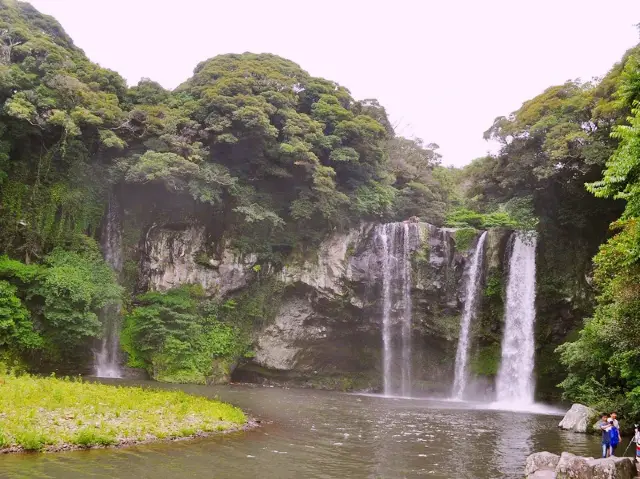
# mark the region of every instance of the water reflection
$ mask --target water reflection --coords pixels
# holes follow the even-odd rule
[[[269,421],[258,430],[199,440],[155,444],[117,450],[98,450],[38,455],[16,455],[0,457],[0,478],[62,478],[69,479],[90,478],[155,479],[176,478],[342,478],[409,478],[418,477],[470,479],[521,478],[526,455],[534,451],[547,450],[554,452],[566,450],[579,454],[598,454],[599,445],[596,437],[561,432],[557,430],[558,416],[477,409],[477,405],[433,400],[395,399],[317,391],[235,386],[210,388],[197,386],[185,386],[189,392],[211,396],[217,395],[248,410],[253,415]]]

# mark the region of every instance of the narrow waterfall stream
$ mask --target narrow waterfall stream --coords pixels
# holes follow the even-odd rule
[[[401,267],[403,288],[402,295],[403,313],[401,323],[402,349],[402,373],[401,390],[402,396],[407,397],[411,396],[412,366],[412,340],[411,336],[412,332],[412,304],[411,289],[412,285],[411,280],[410,241],[410,223],[403,223],[403,245]]]
[[[472,322],[475,317],[478,301],[478,296],[482,279],[482,266],[483,262],[484,248],[487,232],[483,232],[477,243],[474,253],[469,262],[464,309],[460,324],[460,332],[456,355],[454,381],[452,395],[453,399],[462,399],[467,385],[467,381],[468,377],[467,370],[469,343],[469,333]]]
[[[513,239],[513,247],[509,264],[509,274],[507,288],[505,319],[505,328],[502,343],[502,356],[496,384],[497,402],[526,405],[534,403],[534,339],[536,272],[535,256],[536,248],[536,237],[524,237],[521,233],[515,233]]]
[[[382,267],[382,302],[383,376],[384,394],[388,396],[399,395],[407,397],[411,395],[412,370],[411,366],[412,360],[412,309],[411,286],[411,241],[412,235],[419,235],[417,223],[391,223],[379,225],[376,230],[376,238],[381,251]]]
[[[94,368],[96,377],[115,378],[121,378],[121,371],[119,361],[119,337],[121,305],[117,303],[106,306],[101,312],[100,316],[104,326],[104,330],[100,348],[95,355]],[[102,237],[102,246],[105,260],[118,275],[122,270],[122,237],[120,204],[115,194],[110,194],[104,230]]]

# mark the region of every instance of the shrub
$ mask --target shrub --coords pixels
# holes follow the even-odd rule
[[[150,292],[140,296],[138,305],[126,317],[121,339],[122,348],[129,354],[128,364],[133,367],[144,367],[159,380],[178,383],[204,383],[212,372],[214,359],[221,358],[231,359],[241,357],[248,347],[248,335],[245,330],[252,324],[252,312],[248,309],[259,296],[244,301],[240,318],[233,313],[237,306],[235,301],[229,300],[223,303],[205,298],[202,288],[198,285],[184,285],[165,292]]]
[[[36,431],[27,430],[21,432],[16,435],[16,443],[24,449],[28,451],[38,451],[42,450],[45,445],[49,442],[47,438],[40,432],[36,430]]]
[[[457,250],[462,251],[466,251],[470,249],[476,237],[478,232],[473,228],[465,228],[456,230],[454,234],[454,238]]]
[[[79,431],[71,441],[74,444],[85,447],[98,446],[109,446],[117,443],[115,436],[110,434],[105,431],[101,431],[95,428],[84,428]]]

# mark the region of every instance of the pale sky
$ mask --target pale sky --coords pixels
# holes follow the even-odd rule
[[[491,147],[481,136],[497,116],[506,115],[549,86],[580,77],[584,80],[605,74],[624,52],[638,42],[638,31],[633,25],[640,22],[640,0],[482,0],[323,0],[314,2],[299,0],[31,0],[36,8],[57,18],[74,41],[95,62],[121,73],[131,86],[146,76],[172,89],[189,77],[198,62],[222,53],[269,52],[293,60],[311,74],[333,80],[348,88],[356,99],[377,98],[386,108],[400,135],[417,136],[440,145],[444,163],[461,166],[486,153]]]

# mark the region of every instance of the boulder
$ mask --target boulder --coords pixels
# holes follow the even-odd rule
[[[594,459],[577,456],[567,452],[563,452],[559,460],[555,470],[557,479],[592,479],[592,466],[587,462]]]
[[[564,417],[557,427],[579,433],[584,433],[588,432],[588,428],[589,426],[597,416],[597,412],[592,408],[579,404],[573,404],[569,411],[565,415]]]
[[[604,459],[597,459],[586,461],[591,466],[592,470],[590,478],[595,479],[631,479],[636,477],[636,469],[632,458],[626,457],[612,457]]]
[[[534,453],[527,457],[525,469],[525,477],[530,478],[555,477],[555,469],[560,459],[560,456],[545,451],[545,452]],[[553,475],[548,474],[553,472]]]

